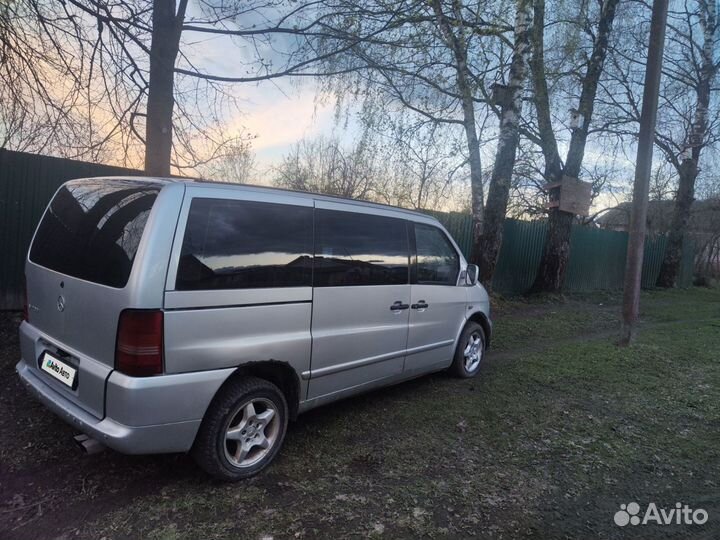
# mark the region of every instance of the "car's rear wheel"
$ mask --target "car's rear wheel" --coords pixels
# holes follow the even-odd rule
[[[476,376],[479,371],[485,352],[485,334],[481,325],[471,321],[466,324],[461,334],[450,371],[455,375],[462,378],[470,378]]]
[[[282,392],[270,382],[254,377],[240,377],[228,382],[213,401],[204,418],[192,450],[193,457],[198,465],[209,474],[226,481],[236,481],[256,474],[268,465],[276,456],[282,444],[287,427],[288,411],[286,400]]]

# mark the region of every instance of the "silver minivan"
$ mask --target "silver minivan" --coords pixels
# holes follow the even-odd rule
[[[94,178],[69,181],[58,189],[37,227],[26,262],[27,303],[25,318],[20,328],[21,357],[16,370],[30,392],[84,435],[75,438],[87,448],[103,445],[129,454],[190,452],[202,469],[221,479],[236,480],[257,473],[275,458],[283,442],[289,420],[309,409],[358,393],[444,369],[464,378],[477,375],[491,332],[488,296],[477,280],[477,267],[467,264],[456,244],[437,220],[421,213],[382,205],[269,188],[154,178]]]

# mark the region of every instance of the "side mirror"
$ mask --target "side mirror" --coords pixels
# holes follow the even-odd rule
[[[478,282],[479,270],[478,266],[473,264],[468,264],[466,270],[465,280],[467,285],[474,286]]]

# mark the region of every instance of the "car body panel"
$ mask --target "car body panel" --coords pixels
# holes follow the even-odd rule
[[[249,363],[270,360],[289,364],[298,374],[310,369],[310,358],[311,340],[310,327],[312,303],[308,300],[300,302],[272,304],[247,305],[240,307],[217,307],[206,309],[176,309],[165,312],[165,364],[167,373],[176,373],[233,367]]]
[[[312,399],[377,379],[382,379],[402,372],[407,340],[408,310],[391,311],[390,307],[396,300],[408,305],[410,298],[410,285],[387,285],[364,287],[328,287],[315,289],[312,319],[312,370],[302,375],[310,379],[308,399]]]
[[[448,367],[452,362],[455,349],[455,338],[457,330],[463,326],[466,318],[467,292],[468,287],[435,285],[412,284],[411,305],[427,304],[427,308],[414,308],[410,310],[410,316],[408,338],[408,349],[425,348],[425,349],[407,356],[405,362],[405,370],[418,370]]]
[[[187,452],[191,447],[205,411],[215,393],[233,370],[226,371],[220,370],[205,372],[201,375],[193,374],[185,381],[187,392],[181,392],[183,385],[178,388],[178,380],[165,376],[143,379],[144,387],[138,389],[132,382],[121,388],[124,381],[120,380],[116,389],[114,378],[107,393],[113,395],[114,413],[121,417],[141,419],[148,422],[161,418],[168,419],[174,410],[183,420],[151,424],[126,425],[109,415],[101,419],[89,413],[49,385],[47,380],[21,360],[16,367],[19,377],[30,393],[64,421],[109,447],[127,454],[141,454]],[[150,405],[157,405],[156,410],[151,409]]]

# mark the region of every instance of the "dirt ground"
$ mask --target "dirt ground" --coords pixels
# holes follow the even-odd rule
[[[83,457],[71,441],[76,432],[29,397],[13,370],[18,358],[17,313],[0,314],[0,454],[0,539],[103,538],[417,538],[421,537],[562,538],[719,538],[720,530],[720,290],[698,289],[643,294],[643,321],[638,342],[628,349],[617,348],[618,295],[603,294],[531,300],[497,300],[494,314],[496,333],[478,378],[462,381],[439,373],[312,411],[290,426],[285,445],[276,463],[258,477],[232,485],[209,480],[186,455],[126,456],[110,451]],[[615,525],[612,518],[622,505],[635,501],[644,509],[651,502],[670,509],[678,502],[708,511],[705,525]]]

